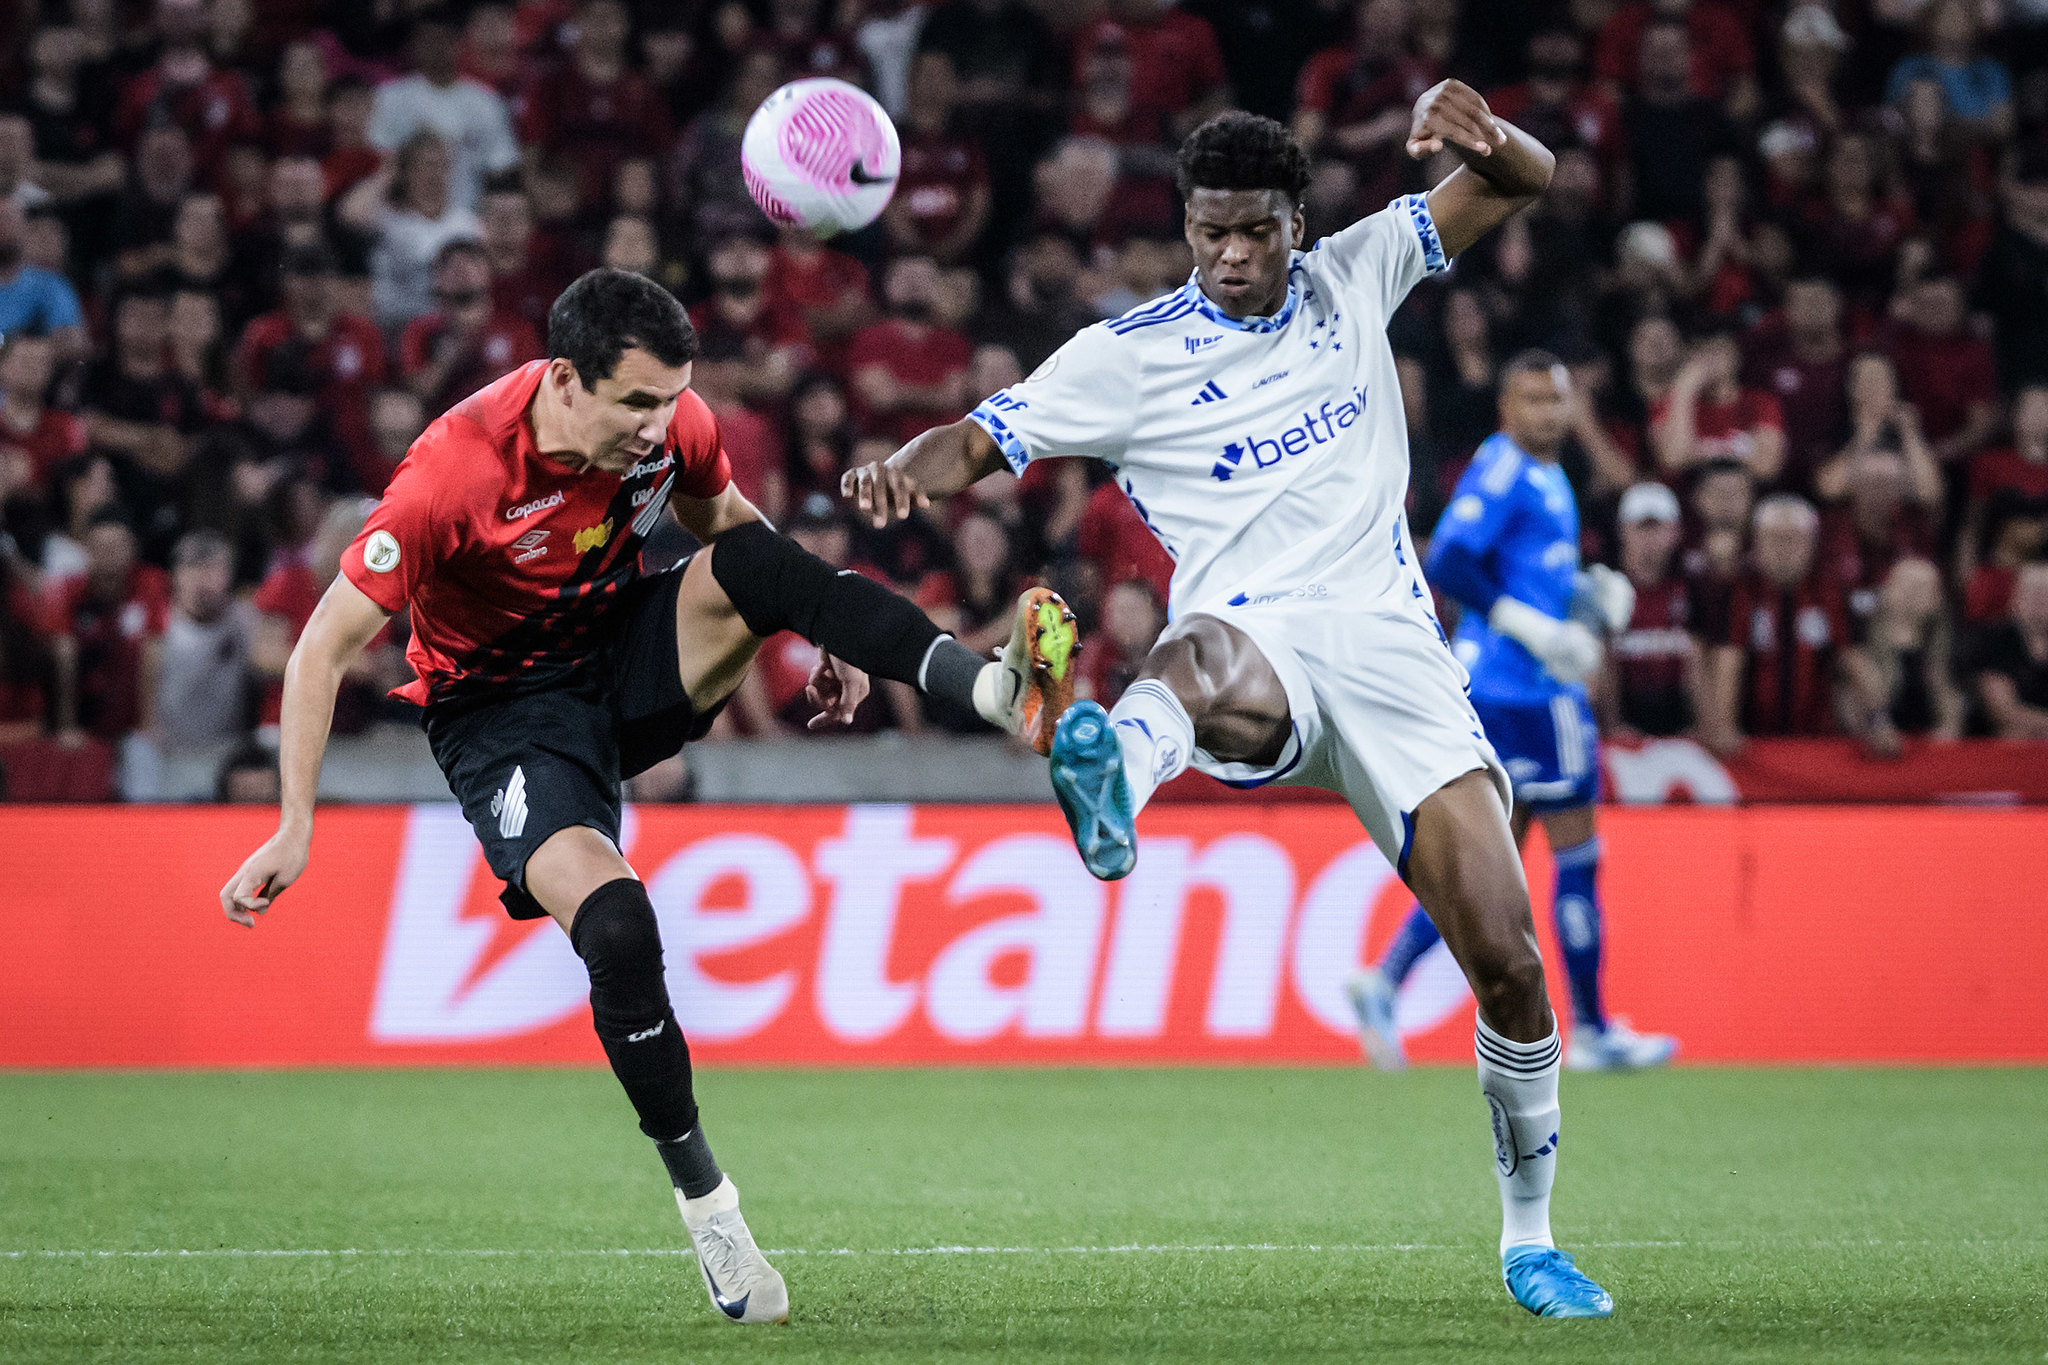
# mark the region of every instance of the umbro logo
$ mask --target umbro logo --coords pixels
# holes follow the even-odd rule
[[[1209,335],[1200,337],[1188,337],[1184,339],[1185,348],[1189,354],[1196,354],[1222,339],[1221,335]]]
[[[524,534],[511,545],[510,549],[514,564],[523,564],[547,554],[548,548],[545,543],[551,534],[549,530],[537,529]]]
[[[1189,406],[1195,406],[1222,400],[1228,396],[1215,381],[1211,379],[1191,402]]]

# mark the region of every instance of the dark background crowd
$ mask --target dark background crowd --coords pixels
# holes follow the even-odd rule
[[[0,550],[0,751],[13,796],[158,794],[164,765],[203,755],[226,796],[266,794],[284,659],[409,441],[456,400],[541,351],[548,303],[595,264],[646,272],[688,302],[703,342],[694,385],[716,412],[741,490],[819,555],[896,583],[973,646],[999,643],[1020,586],[1043,579],[1070,596],[1089,631],[1082,690],[1112,700],[1160,630],[1168,563],[1104,470],[1069,460],[998,478],[886,535],[852,523],[835,496],[839,476],[1023,376],[1077,329],[1178,286],[1188,275],[1171,154],[1189,128],[1231,106],[1286,120],[1313,156],[1309,229],[1320,236],[1448,172],[1403,154],[1412,102],[1443,76],[1461,77],[1558,153],[1542,203],[1414,293],[1393,326],[1413,453],[1412,521],[1425,532],[1494,418],[1499,369],[1522,348],[1547,347],[1571,369],[1575,418],[1563,458],[1582,500],[1586,555],[1624,568],[1640,597],[1597,694],[1610,731],[1692,735],[1726,754],[1754,735],[1848,734],[1883,756],[1909,736],[2048,736],[2048,0],[940,0],[493,0],[0,0]],[[900,189],[877,225],[827,245],[771,228],[745,194],[738,145],[749,112],[781,82],[810,74],[858,81],[891,109],[905,146]],[[795,733],[811,651],[777,638],[720,724],[736,734]],[[337,731],[403,718],[382,693],[406,676],[401,618],[343,689]],[[881,688],[857,728],[975,728]]]

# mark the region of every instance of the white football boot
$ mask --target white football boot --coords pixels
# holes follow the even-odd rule
[[[1677,1039],[1669,1035],[1636,1033],[1625,1020],[1610,1017],[1605,1030],[1582,1025],[1574,1025],[1564,1059],[1564,1069],[1575,1071],[1630,1070],[1660,1067],[1669,1063],[1678,1051]]]
[[[739,1209],[737,1189],[728,1175],[711,1193],[694,1199],[686,1198],[679,1188],[675,1194],[708,1294],[714,1306],[729,1320],[742,1324],[787,1323],[789,1316],[788,1292],[783,1277],[767,1261],[752,1236]]]

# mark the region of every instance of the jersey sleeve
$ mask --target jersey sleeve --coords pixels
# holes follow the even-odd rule
[[[731,463],[724,447],[718,419],[694,392],[686,392],[670,425],[677,456],[675,495],[702,500],[716,498],[732,481]]]
[[[1311,253],[1341,290],[1366,293],[1380,304],[1383,314],[1390,316],[1416,284],[1427,275],[1449,268],[1424,194],[1403,195],[1383,209],[1318,242]]]
[[[1137,403],[1137,369],[1135,353],[1102,324],[1085,327],[1043,363],[1030,377],[985,399],[967,415],[995,441],[1013,471],[1021,473],[1032,460],[1057,456],[1091,456],[1113,464],[1119,462],[1132,434]]]
[[[460,547],[464,516],[459,493],[442,486],[443,471],[460,466],[459,459],[432,459],[433,448],[419,443],[399,466],[381,499],[341,558],[341,571],[360,590],[386,612],[399,612],[413,597],[421,584]]]
[[[1438,544],[1455,544],[1481,557],[1493,550],[1514,510],[1524,462],[1522,455],[1510,448],[1496,444],[1490,451],[1484,446],[1463,475],[1432,536],[1432,554]]]

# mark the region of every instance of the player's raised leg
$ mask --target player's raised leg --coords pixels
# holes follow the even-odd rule
[[[1107,714],[1096,702],[1075,702],[1057,728],[1052,747],[1051,780],[1085,864],[1096,877],[1110,881],[1128,874],[1137,861],[1135,819],[1158,787],[1187,769],[1197,747],[1221,761],[1271,765],[1280,760],[1289,732],[1289,699],[1276,671],[1247,635],[1211,615],[1196,613],[1177,621],[1153,648],[1140,675]]]
[[[1558,1091],[1562,1047],[1549,1003],[1521,862],[1499,791],[1486,771],[1474,771],[1454,780],[1419,804],[1405,860],[1406,876],[1465,973],[1478,1003],[1475,1046],[1481,1089],[1489,1110],[1504,1222],[1500,1244],[1504,1280],[1517,1302],[1541,1316],[1602,1317],[1612,1313],[1612,1299],[1553,1242],[1548,1214],[1561,1129]]]
[[[685,682],[696,704],[727,695],[736,685],[760,642],[782,630],[792,630],[860,671],[906,683],[925,693],[945,698],[1049,752],[1052,728],[1073,696],[1073,659],[1079,644],[1074,615],[1050,589],[1032,587],[1021,596],[1011,645],[997,661],[986,660],[940,630],[917,605],[856,572],[836,570],[769,526],[751,517],[715,531],[709,550],[687,566],[677,605],[679,640],[700,643],[702,662],[693,681],[691,662],[684,660]],[[717,527],[716,511],[695,508],[696,514]]]

